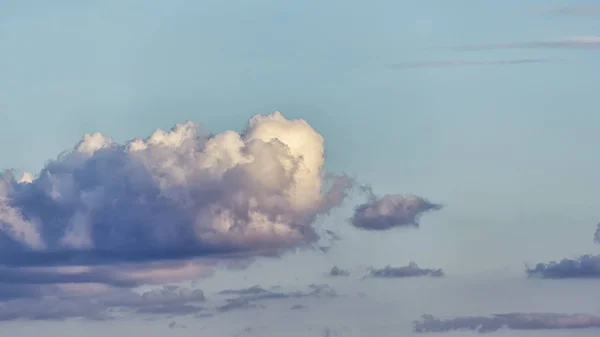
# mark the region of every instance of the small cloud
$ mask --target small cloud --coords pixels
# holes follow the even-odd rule
[[[400,63],[389,65],[388,68],[396,70],[400,70],[424,68],[437,68],[460,67],[470,67],[493,66],[517,65],[528,64],[553,63],[557,61],[550,59],[518,59],[494,61],[466,61],[462,60],[454,61],[437,61],[415,62]]]
[[[369,276],[376,278],[395,278],[418,277],[422,277],[426,276],[433,277],[443,277],[444,275],[442,269],[438,269],[420,268],[416,262],[410,262],[407,266],[395,267],[387,266],[383,268],[379,269],[371,269]]]
[[[430,315],[423,315],[421,320],[413,322],[414,331],[419,333],[428,332],[448,332],[456,330],[470,330],[477,331],[481,333],[489,332],[493,332],[504,328],[516,330],[542,330],[596,328],[600,328],[600,317],[584,314],[539,313],[510,313],[506,314],[499,314],[488,317],[484,316],[477,316],[459,317],[451,319],[443,320]]]
[[[433,203],[423,198],[412,195],[405,196],[399,195],[386,195],[380,198],[372,195],[367,202],[356,207],[351,222],[356,228],[367,230],[387,230],[398,227],[419,227],[418,219],[423,213],[442,209],[442,205]]]
[[[175,321],[173,321],[169,323],[168,326],[170,329],[174,329],[178,328],[187,329],[187,326],[179,324]]]
[[[340,268],[336,266],[335,266],[330,270],[329,275],[335,277],[342,277],[349,276],[350,274],[350,272],[348,270]]]
[[[297,310],[306,309],[307,307],[303,305],[299,304],[297,304],[290,307],[290,310]]]

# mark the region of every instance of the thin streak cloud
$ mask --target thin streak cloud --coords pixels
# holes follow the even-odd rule
[[[551,63],[556,62],[556,60],[548,59],[517,59],[513,60],[489,61],[438,61],[416,62],[410,62],[393,64],[388,66],[388,68],[396,70],[401,70],[423,68],[436,68],[459,67],[467,67],[490,66],[518,65],[523,64],[528,64]]]
[[[546,14],[559,15],[587,16],[591,16],[600,15],[600,4],[581,4],[577,5],[571,5],[559,7],[547,8],[541,11]]]
[[[436,48],[466,51],[487,50],[502,49],[600,49],[600,36],[589,35],[587,36],[574,36],[553,40],[544,40],[514,43],[494,44],[468,45],[443,46],[439,46]]]

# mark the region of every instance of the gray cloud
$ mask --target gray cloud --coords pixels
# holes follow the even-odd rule
[[[397,195],[386,195],[380,198],[372,195],[367,202],[356,207],[351,222],[355,227],[366,230],[388,230],[397,227],[419,227],[418,219],[423,213],[431,211],[440,210],[443,206],[429,201],[420,197],[411,195],[407,196]]]
[[[187,326],[180,324],[175,321],[173,321],[169,323],[168,326],[170,329],[180,328],[187,329]]]
[[[516,43],[494,44],[470,45],[443,46],[440,48],[468,51],[484,50],[503,49],[600,49],[600,36],[572,36],[563,39],[539,41],[520,42]]]
[[[310,297],[315,298],[334,298],[339,296],[335,290],[331,286],[324,284],[312,284],[308,286],[308,291],[298,291],[286,292],[267,290],[257,285],[248,288],[240,289],[228,289],[220,291],[219,294],[226,295],[238,295],[236,298],[227,299],[225,304],[217,308],[218,310],[222,312],[240,309],[257,308],[265,308],[260,302],[273,300],[292,299],[306,298]]]
[[[146,139],[135,139],[120,145],[101,133],[87,134],[73,149],[50,162],[36,175],[25,173],[19,181],[11,170],[0,176],[0,286],[0,296],[7,297],[48,295],[67,289],[70,284],[100,284],[110,287],[132,287],[145,284],[157,284],[210,275],[216,262],[227,261],[230,268],[246,267],[255,256],[277,255],[289,250],[316,245],[321,236],[312,223],[342,202],[353,183],[351,178],[324,172],[324,139],[305,120],[287,120],[278,111],[270,115],[253,117],[242,134],[230,131],[215,135],[205,132],[195,123],[178,124],[168,132],[158,130]]]
[[[551,279],[591,278],[600,278],[600,256],[596,255],[584,255],[576,259],[563,259],[557,262],[555,260],[548,263],[538,263],[532,268],[527,267],[526,270],[527,274],[531,277],[535,277]]]
[[[71,318],[81,318],[95,320],[109,320],[118,318],[131,313],[154,315],[184,315],[196,313],[204,309],[197,305],[206,301],[202,290],[171,286],[166,286],[161,289],[153,289],[140,294],[129,290],[115,291],[108,294],[103,294],[95,296],[35,298],[19,298],[0,302],[0,321],[15,320],[63,320]]]
[[[518,59],[494,61],[466,61],[462,60],[456,61],[433,61],[400,63],[389,65],[388,68],[398,70],[425,68],[435,68],[458,67],[468,67],[491,66],[517,65],[526,64],[530,64],[549,63],[556,62],[556,60],[550,59],[532,58],[534,59]]]
[[[600,278],[600,255],[594,255],[586,254],[574,259],[565,258],[559,261],[553,261],[546,263],[538,263],[533,267],[526,266],[526,272],[530,277],[534,277],[550,279],[563,279],[586,278]],[[600,224],[598,224],[594,236],[594,240],[596,243],[600,243]]]
[[[329,273],[330,276],[338,277],[339,276],[345,277],[350,275],[350,273],[348,270],[340,268],[336,266],[333,266]]]
[[[379,269],[373,268],[370,270],[369,277],[380,278],[395,278],[418,277],[422,277],[426,276],[433,277],[442,277],[445,275],[441,269],[420,268],[417,263],[411,262],[406,266],[396,267],[388,266]]]
[[[493,332],[504,328],[516,330],[538,330],[571,329],[600,328],[600,317],[583,314],[538,313],[510,313],[506,314],[499,314],[488,317],[484,316],[476,316],[460,317],[446,320],[442,320],[431,315],[423,315],[422,320],[414,322],[414,332],[446,332],[456,330],[475,330],[481,333],[489,332]]]

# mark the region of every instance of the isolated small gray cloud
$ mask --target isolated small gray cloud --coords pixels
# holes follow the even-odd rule
[[[442,269],[420,268],[416,262],[410,262],[407,266],[393,267],[389,265],[383,268],[372,268],[369,273],[368,277],[379,278],[396,278],[419,277],[443,277],[444,273]]]
[[[175,329],[180,328],[187,329],[187,326],[180,324],[175,321],[173,321],[169,323],[168,326],[170,329]]]
[[[517,59],[511,60],[489,61],[467,61],[463,60],[447,61],[437,61],[415,62],[398,63],[389,65],[388,68],[396,70],[414,69],[423,68],[437,68],[460,67],[470,67],[493,66],[517,65],[528,64],[552,63],[557,61],[551,59],[534,58],[530,59]]]
[[[442,205],[433,203],[423,198],[412,195],[405,196],[401,195],[386,195],[382,197],[377,197],[372,195],[366,203],[357,206],[351,219],[351,224],[360,229],[369,230],[387,230],[399,227],[419,227],[419,217],[424,213],[442,209]]]
[[[342,277],[349,276],[350,274],[350,272],[348,270],[340,268],[341,267],[333,266],[329,273],[329,276],[338,277]]]
[[[584,314],[539,313],[509,313],[507,314],[498,314],[487,317],[485,316],[474,316],[460,317],[444,320],[435,317],[431,315],[423,315],[422,319],[413,323],[414,331],[419,333],[430,332],[447,332],[457,330],[470,330],[477,331],[481,333],[492,332],[505,328],[515,330],[558,330],[575,329],[600,328],[600,317]]]

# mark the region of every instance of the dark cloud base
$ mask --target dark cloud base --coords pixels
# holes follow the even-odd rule
[[[548,263],[538,263],[532,268],[526,268],[526,272],[529,277],[534,277],[548,279],[574,279],[578,278],[585,279],[596,279],[600,278],[600,255],[584,255],[576,259],[563,259],[557,262],[555,260]]]

